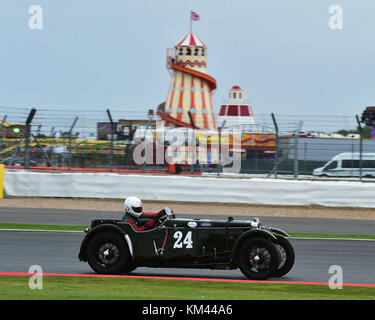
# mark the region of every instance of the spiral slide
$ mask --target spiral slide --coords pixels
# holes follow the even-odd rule
[[[217,88],[216,81],[214,78],[204,73],[191,69],[189,69],[177,64],[172,64],[171,69],[185,73],[197,78],[206,83],[211,92]],[[162,119],[175,125],[179,127],[186,127],[191,128],[193,123],[183,121],[173,117],[167,114],[165,107],[165,101],[159,105],[157,109],[157,113]],[[195,126],[195,129],[202,129],[197,126]]]

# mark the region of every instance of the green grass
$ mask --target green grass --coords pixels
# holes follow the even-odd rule
[[[209,300],[313,300],[337,300],[355,299],[364,300],[375,300],[375,288],[367,287],[343,287],[343,289],[330,289],[328,285],[280,284],[258,283],[235,283],[187,280],[171,280],[128,278],[65,277],[61,276],[43,276],[43,289],[37,289],[31,290],[28,285],[30,277],[26,276],[0,276],[0,299],[31,300],[92,300],[113,300],[117,299],[126,300]]]
[[[67,231],[81,231],[83,232],[85,228],[89,227],[88,226],[66,225],[61,225],[39,224],[35,224],[13,223],[8,223],[0,222],[0,229],[11,229],[32,230],[46,230]]]
[[[10,229],[33,230],[46,230],[69,231],[82,231],[89,226],[65,225],[61,225],[39,224],[34,224],[12,223],[6,223],[0,222],[0,229]],[[288,233],[293,238],[307,237],[308,238],[339,238],[356,239],[360,239],[375,240],[375,235],[345,235],[325,234],[303,233]]]
[[[293,238],[337,238],[354,239],[358,239],[375,240],[375,235],[362,235],[346,234],[340,235],[342,234],[323,234],[303,233],[289,233],[289,235]]]

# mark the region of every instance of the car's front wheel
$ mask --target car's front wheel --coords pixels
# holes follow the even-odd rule
[[[103,232],[96,235],[89,241],[87,249],[88,251],[88,262],[91,268],[96,272],[102,274],[114,274],[122,272],[131,266],[131,260],[129,251],[125,242],[120,236],[113,232]]]
[[[294,264],[295,260],[295,254],[293,246],[292,246],[288,240],[280,236],[276,236],[277,239],[274,242],[279,252],[280,256],[280,263],[277,269],[273,275],[273,276],[280,277],[284,276],[286,274],[290,271]]]
[[[239,250],[238,261],[238,265],[242,273],[249,278],[255,280],[263,280],[268,278],[273,275],[280,263],[280,258],[279,253],[277,249],[274,244],[270,240],[263,238],[252,238],[245,241],[242,245]]]

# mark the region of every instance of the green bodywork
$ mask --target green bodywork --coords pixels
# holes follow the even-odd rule
[[[107,231],[116,232],[123,237],[133,260],[133,264],[137,266],[156,267],[175,267],[198,268],[227,269],[233,269],[238,267],[236,263],[236,252],[242,242],[250,237],[264,237],[272,240],[277,235],[288,237],[286,233],[278,229],[270,229],[263,226],[253,227],[250,220],[234,220],[230,218],[225,220],[190,219],[173,217],[167,219],[162,223],[151,230],[141,231],[135,231],[131,225],[120,220],[93,220],[90,228],[82,243],[79,255],[80,261],[87,261],[87,244],[93,236],[100,232]]]

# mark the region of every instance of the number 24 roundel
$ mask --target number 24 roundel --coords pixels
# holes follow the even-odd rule
[[[192,232],[190,231],[189,230],[185,236],[185,238],[181,231],[176,231],[173,236],[174,239],[176,239],[173,246],[173,249],[179,249],[184,248],[184,247],[188,249],[193,248]]]

